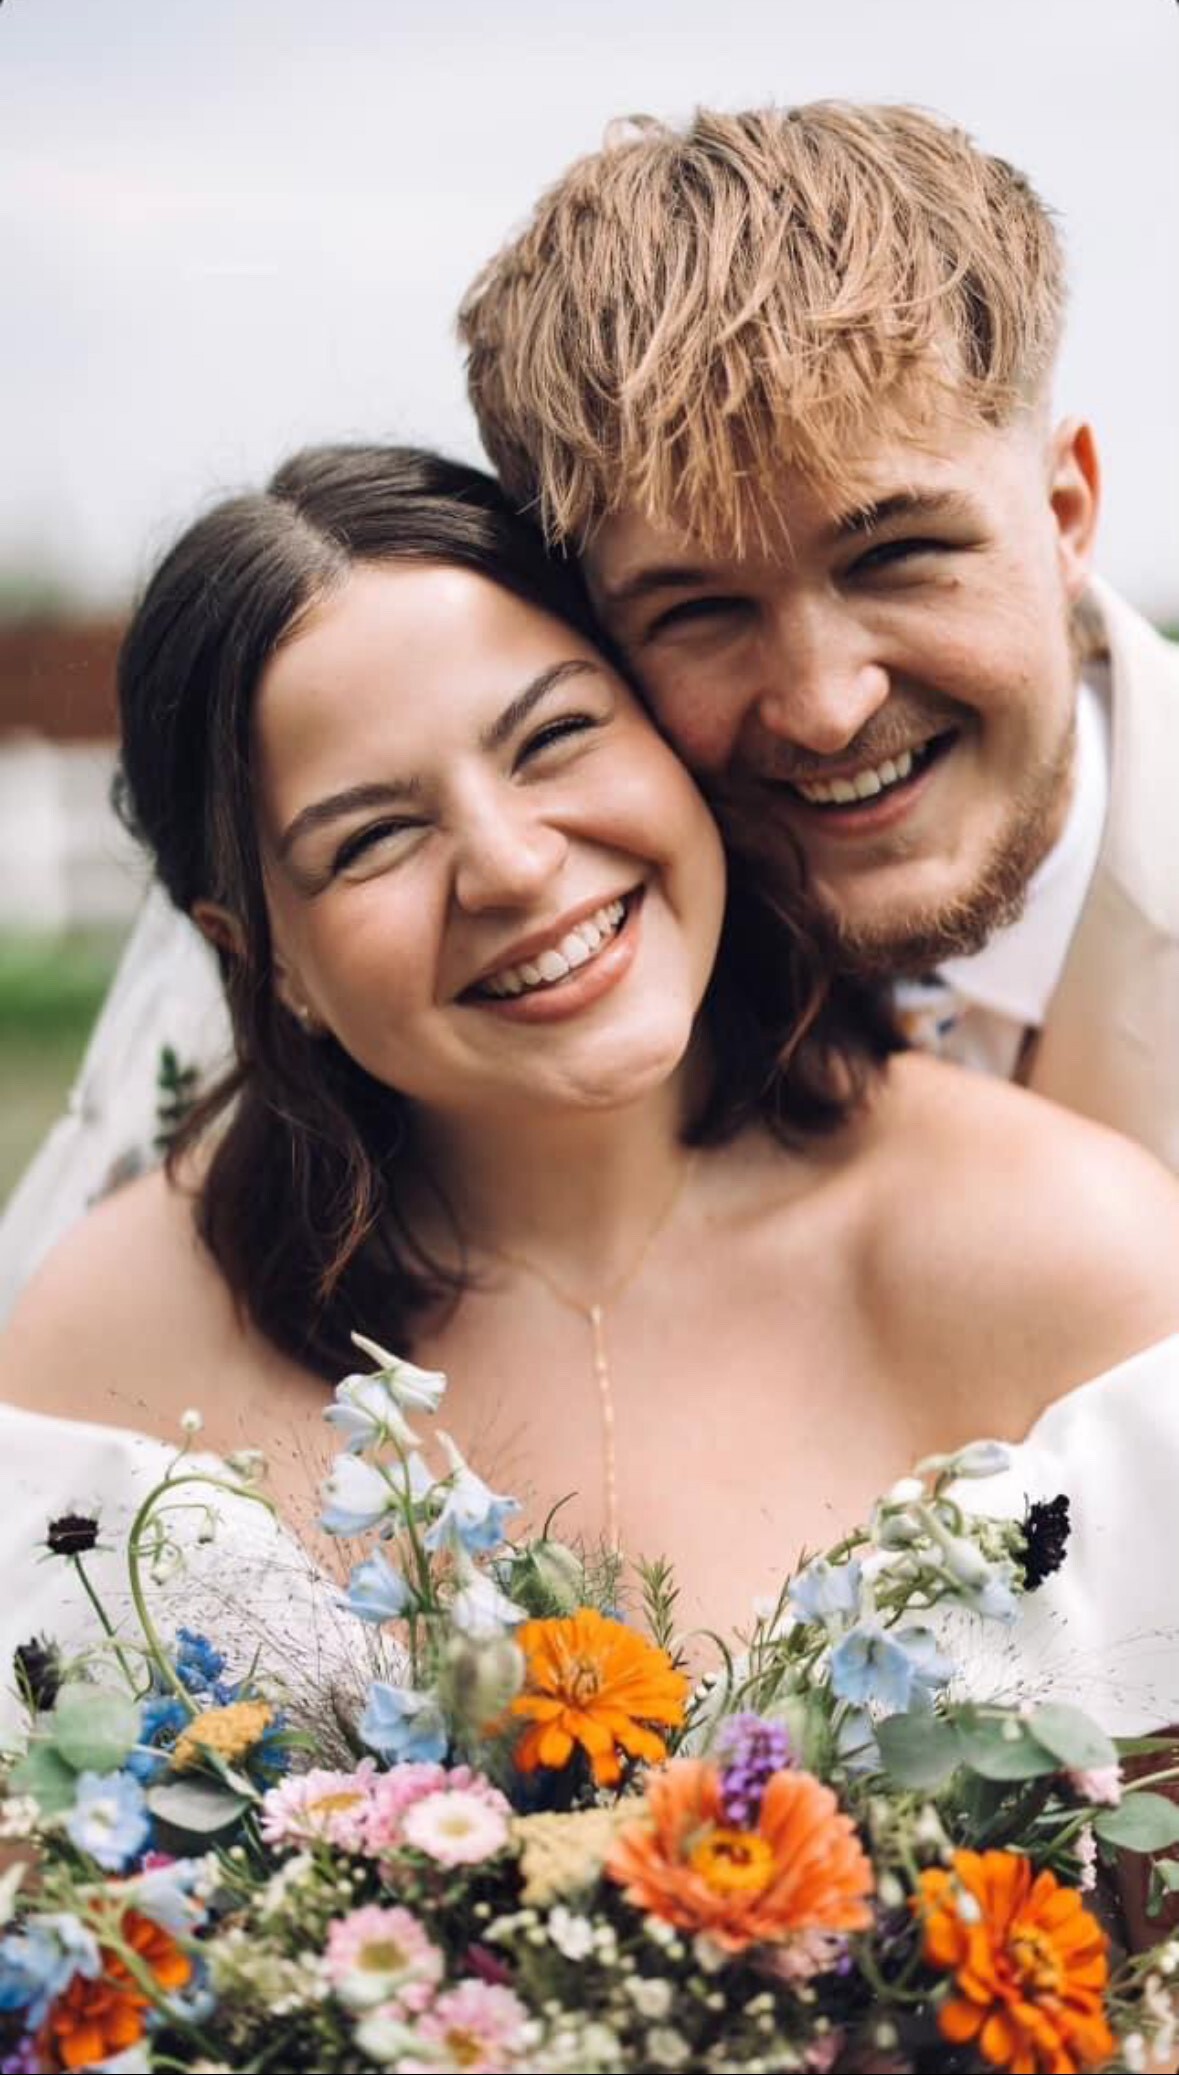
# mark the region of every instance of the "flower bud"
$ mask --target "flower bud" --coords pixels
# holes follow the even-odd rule
[[[511,1638],[502,1636],[483,1641],[455,1634],[447,1644],[441,1679],[447,1710],[475,1730],[481,1730],[503,1712],[523,1686],[525,1665],[522,1651]]]

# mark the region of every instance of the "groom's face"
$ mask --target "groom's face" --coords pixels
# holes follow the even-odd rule
[[[728,802],[735,835],[773,866],[774,840],[785,832],[801,845],[817,892],[839,927],[848,962],[870,972],[924,969],[950,954],[974,949],[1017,911],[1029,878],[1062,829],[1070,798],[1077,668],[1069,621],[1086,579],[1097,497],[1097,466],[1086,426],[1056,428],[1032,412],[1002,430],[946,422],[918,445],[872,449],[856,459],[852,497],[787,473],[775,506],[780,552],[734,560],[703,553],[685,536],[627,512],[603,522],[586,556],[597,606],[671,739]]]

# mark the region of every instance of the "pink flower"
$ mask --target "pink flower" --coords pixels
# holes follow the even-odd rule
[[[1070,1784],[1078,1796],[1092,1804],[1118,1807],[1122,1797],[1122,1785],[1120,1767],[1116,1762],[1109,1765],[1085,1769],[1070,1769],[1067,1774]]]
[[[428,1796],[451,1791],[467,1791],[500,1812],[508,1807],[503,1797],[483,1776],[462,1765],[450,1769],[433,1762],[407,1762],[377,1776],[365,1825],[364,1848],[372,1856],[379,1857],[394,1850],[405,1842],[404,1819],[409,1809]]]
[[[469,1979],[440,1996],[416,2024],[417,2036],[447,2056],[444,2061],[432,2057],[424,2064],[434,2068],[468,2071],[468,2075],[499,2075],[515,2066],[515,2058],[523,2044],[527,2011],[512,1990]]]
[[[370,1904],[330,1923],[324,1965],[338,1998],[352,2010],[368,2010],[380,2003],[389,2003],[401,2013],[419,2013],[426,2007],[443,1972],[443,1957],[412,1913],[401,1906],[389,1908]]]
[[[352,1773],[316,1769],[285,1780],[266,1792],[262,1805],[261,1835],[269,1845],[325,1841],[345,1851],[362,1852],[365,1848],[366,1822],[376,1780],[375,1761],[366,1758]]]
[[[428,1794],[408,1808],[403,1819],[403,1840],[445,1866],[476,1865],[502,1850],[508,1841],[510,1806],[504,1797],[497,1795],[498,1805],[468,1788],[456,1788]]]

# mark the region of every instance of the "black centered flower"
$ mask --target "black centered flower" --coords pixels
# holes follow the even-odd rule
[[[56,1647],[43,1637],[34,1637],[29,1641],[18,1645],[13,1654],[13,1671],[17,1689],[34,1712],[45,1712],[53,1707],[60,1687],[60,1659]]]
[[[1061,1494],[1049,1501],[1039,1501],[1029,1504],[1021,1524],[1024,1540],[1023,1564],[1025,1591],[1033,1591],[1060,1568],[1064,1560],[1070,1529],[1070,1511],[1068,1495]]]
[[[98,1521],[94,1517],[77,1514],[68,1514],[48,1523],[47,1541],[50,1551],[55,1554],[70,1557],[79,1556],[93,1550],[97,1543],[99,1530]]]

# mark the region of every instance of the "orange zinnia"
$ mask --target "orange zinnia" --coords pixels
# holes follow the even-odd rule
[[[1062,1886],[1049,1870],[1036,1874],[1026,1856],[1000,1850],[954,1853],[950,1868],[923,1872],[914,1906],[922,1913],[925,1961],[954,1974],[956,1992],[941,2007],[938,2020],[942,2036],[958,2045],[976,2040],[984,2060],[1000,2069],[1028,2071],[1028,2075],[1072,2075],[1104,2064],[1116,2046],[1103,2010],[1109,1968],[1105,1934],[1076,1891]]]
[[[117,1953],[104,1946],[101,1950],[102,1973],[94,1980],[76,1973],[62,1993],[53,2001],[37,2036],[37,2048],[44,2066],[51,2071],[83,2069],[105,2060],[135,2044],[143,2035],[150,1999]],[[149,1918],[127,1910],[119,1927],[120,1934],[165,1991],[182,1987],[190,1978],[193,1964],[170,1935]]]
[[[511,1703],[510,1714],[530,1719],[514,1753],[521,1771],[565,1767],[577,1745],[587,1752],[598,1785],[613,1785],[621,1778],[620,1752],[656,1763],[666,1757],[666,1744],[650,1725],[678,1726],[683,1717],[687,1683],[663,1652],[622,1624],[584,1607],[569,1617],[527,1621],[516,1633],[526,1661],[525,1690]]]
[[[645,1795],[647,1818],[623,1829],[609,1853],[605,1869],[637,1907],[689,1932],[702,1932],[725,1951],[738,1952],[755,1943],[779,1942],[804,1932],[845,1932],[869,1927],[873,1873],[850,1818],[840,1811],[833,1792],[808,1773],[791,1768],[772,1774],[764,1789],[756,1829],[736,1829],[726,1821],[720,1771],[704,1760],[675,1760],[648,1782]]]

